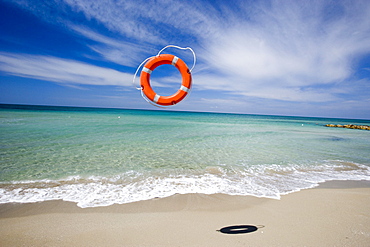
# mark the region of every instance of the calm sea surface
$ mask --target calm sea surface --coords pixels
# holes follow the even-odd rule
[[[206,194],[221,193],[233,195],[251,195],[259,197],[278,198],[282,195],[302,189],[316,186],[320,182],[331,180],[370,180],[370,131],[323,127],[326,123],[341,124],[361,124],[370,125],[370,121],[358,120],[226,114],[85,108],[0,105],[0,203],[15,202],[33,202],[59,199],[76,202],[80,207],[91,207],[125,203],[172,195],[176,193],[202,193]]]

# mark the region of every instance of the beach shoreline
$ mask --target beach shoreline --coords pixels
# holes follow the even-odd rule
[[[176,195],[165,198],[104,207],[78,208],[74,202],[52,201],[22,204],[10,203],[0,205],[0,246],[7,246],[367,246],[370,240],[370,181],[333,181],[325,183],[314,189],[308,189],[282,196],[281,200],[243,196],[235,196],[220,194],[209,195],[197,194]],[[225,226],[249,225],[258,227],[256,231],[243,234],[224,234],[218,231]]]

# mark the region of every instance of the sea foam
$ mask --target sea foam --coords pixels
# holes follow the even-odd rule
[[[321,182],[333,180],[370,180],[370,168],[364,165],[335,160],[309,166],[295,165],[286,166],[276,165],[260,165],[247,168],[242,166],[228,167],[221,165],[217,167],[209,167],[202,173],[183,170],[159,171],[155,173],[151,172],[137,172],[133,171],[110,177],[92,176],[85,178],[79,176],[58,180],[25,181],[0,184],[0,203],[27,203],[51,200],[61,200],[75,202],[80,208],[104,206],[115,204],[121,204],[158,198],[162,198],[177,194],[199,193],[206,194],[212,194],[221,193],[231,195],[245,195],[277,199],[286,194],[317,186]]]

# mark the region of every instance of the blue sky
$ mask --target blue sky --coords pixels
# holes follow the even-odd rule
[[[190,96],[169,110],[203,111],[258,114],[355,118],[370,119],[370,1],[315,0],[311,1],[288,0],[274,1],[263,0],[251,1],[211,1],[199,0],[195,1],[83,0],[47,0],[43,1],[23,0],[0,0],[0,103],[128,108],[139,109],[158,109],[146,102],[132,84],[133,75],[138,65],[145,59],[156,54],[160,49],[169,44],[193,48],[197,56],[197,64],[193,71],[193,88]],[[157,94],[170,95],[180,87],[181,76],[173,66],[167,65],[158,68],[153,72],[152,83]],[[181,57],[190,67],[193,61],[191,52],[171,48],[165,51]]]

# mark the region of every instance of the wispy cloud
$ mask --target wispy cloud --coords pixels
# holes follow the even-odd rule
[[[137,18],[145,15],[145,11],[141,16],[139,11],[140,5],[147,6],[147,2],[121,1],[117,1],[105,0],[101,1],[75,0],[64,0],[64,2],[70,6],[74,11],[81,12],[86,16],[87,19],[94,19],[106,26],[110,30],[120,33],[126,37],[138,40],[146,40],[147,42],[156,43],[163,41],[157,30],[151,30],[151,27],[142,22],[138,22]]]
[[[88,42],[87,46],[92,50],[97,53],[106,60],[112,62],[122,65],[133,67],[138,65],[143,59],[143,58],[148,51],[153,50],[153,48],[148,45],[147,47],[133,43],[105,36],[94,31],[89,28],[82,26],[77,26],[71,23],[69,26],[71,30],[88,39],[93,42]]]
[[[210,43],[209,54],[209,63],[226,73],[230,72],[255,81],[264,81],[272,78],[283,79],[280,83],[301,86],[317,83],[328,83],[345,79],[352,73],[351,68],[354,56],[364,54],[370,50],[370,23],[369,19],[370,9],[368,4],[360,11],[349,6],[338,6],[344,13],[329,21],[323,19],[326,5],[322,3],[304,6],[297,2],[286,1],[278,4],[274,4],[269,8],[265,8],[260,12],[251,16],[253,21],[242,21],[233,28],[225,31],[224,35],[220,37],[214,42]]]
[[[331,2],[315,1],[306,5],[296,1],[277,1],[267,5],[255,6],[253,12],[249,6],[240,8],[241,12],[234,12],[228,22],[233,25],[228,29],[217,30],[219,34],[212,39],[206,40],[207,45],[200,55],[213,70],[215,75],[203,79],[202,83],[204,88],[215,89],[215,87],[244,95],[252,95],[258,97],[296,101],[311,101],[316,102],[333,100],[337,98],[329,92],[323,92],[317,85],[334,85],[339,88],[342,82],[351,78],[354,74],[353,68],[360,57],[370,52],[370,3],[364,1],[354,5],[348,2],[340,1]],[[218,79],[215,86],[215,77],[222,76],[222,80]],[[248,14],[247,18],[242,18],[243,14]]]
[[[21,54],[3,53],[0,53],[0,70],[8,74],[17,76],[31,78],[71,85],[101,85],[132,86],[132,75],[127,73],[123,73],[112,69],[100,67],[77,61],[71,60],[48,56]]]
[[[148,26],[137,20],[140,15],[138,7],[141,3],[134,1],[116,1],[112,0],[100,1],[78,0],[54,0],[44,1],[14,0],[13,2],[19,6],[31,12],[35,15],[47,22],[65,25],[69,22],[83,22],[84,18],[86,20],[98,22],[113,32],[119,33],[125,37],[135,40],[139,40],[146,39],[148,43],[157,43],[163,41],[159,35],[159,31],[153,31],[150,26]],[[147,6],[146,2],[142,2],[141,4]],[[72,16],[70,11],[74,12]]]
[[[351,1],[344,0],[334,1],[263,1],[167,1],[121,0],[115,1],[63,0],[40,4],[24,0],[18,0],[17,3],[47,21],[62,24],[70,30],[90,40],[86,45],[105,60],[128,66],[134,67],[156,48],[172,43],[192,46],[196,52],[199,62],[194,71],[194,88],[200,90],[208,90],[212,93],[222,92],[232,97],[236,95],[276,100],[300,102],[325,102],[337,100],[345,95],[348,88],[348,81],[359,81],[355,74],[359,60],[370,53],[370,2],[365,0]],[[111,83],[99,73],[91,73],[87,81],[101,85],[119,83],[114,75]],[[67,12],[71,10],[86,21],[71,25],[72,19]],[[96,23],[107,30],[104,35],[85,25]],[[27,70],[30,75],[42,77],[34,72]],[[107,35],[108,31],[113,34],[119,34],[113,38]],[[63,60],[58,60],[53,63],[59,65]],[[60,79],[63,75],[59,75],[54,81]],[[46,68],[53,69],[45,62]],[[110,74],[123,73],[110,71]],[[360,87],[360,82],[353,85]],[[359,92],[358,88],[351,91]],[[18,75],[23,73],[18,69]]]

